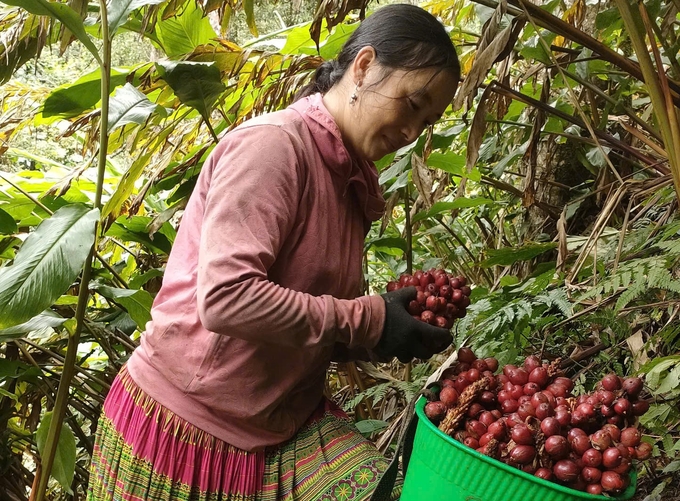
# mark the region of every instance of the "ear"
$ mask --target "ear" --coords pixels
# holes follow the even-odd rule
[[[368,72],[372,70],[377,63],[377,59],[375,49],[371,46],[366,46],[360,49],[351,65],[351,76],[354,84],[360,87],[365,79]]]

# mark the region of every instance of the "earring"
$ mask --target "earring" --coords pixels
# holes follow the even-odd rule
[[[349,103],[350,105],[354,105],[356,102],[358,97],[357,95],[358,87],[358,83],[357,85],[356,83],[355,88],[351,96],[350,95]]]

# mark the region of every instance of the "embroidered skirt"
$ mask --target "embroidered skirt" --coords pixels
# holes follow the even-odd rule
[[[375,447],[359,433],[345,413],[331,402],[325,400],[292,439],[282,445],[259,452],[249,452],[238,449],[193,426],[152,399],[141,390],[124,368],[115,380],[107,397],[98,425],[90,471],[87,501],[277,501],[368,500],[388,463]],[[398,499],[401,491],[401,478],[393,490],[392,499]]]

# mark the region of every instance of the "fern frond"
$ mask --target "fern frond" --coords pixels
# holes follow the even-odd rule
[[[624,269],[621,273],[621,284],[623,288],[626,288],[630,286],[632,278],[632,274],[630,270]]]
[[[568,298],[565,288],[558,288],[550,290],[544,295],[549,300],[545,303],[550,307],[554,307],[558,309],[565,317],[569,317],[572,315],[573,311],[572,305]]]
[[[636,282],[623,292],[617,301],[615,308],[617,311],[623,308],[632,301],[639,297],[648,290],[648,286],[645,280]]]
[[[673,240],[665,241],[657,243],[656,246],[663,250],[666,257],[672,259],[680,258],[680,239],[675,239]]]
[[[672,350],[678,349],[676,343],[680,342],[680,324],[669,324],[660,331],[659,330],[659,335],[663,340],[666,345]]]
[[[381,383],[366,389],[365,391],[361,392],[343,405],[344,411],[350,411],[360,404],[364,398],[370,398],[375,401],[382,399],[392,386],[399,383],[385,382],[386,383]]]
[[[630,325],[626,319],[618,316],[616,312],[610,309],[602,309],[586,316],[582,321],[591,325],[598,325],[601,331],[602,330],[610,329],[615,334],[617,339],[624,339],[629,337],[632,334]]]
[[[649,287],[680,293],[680,281],[674,279],[668,269],[658,267],[650,270],[648,278]]]

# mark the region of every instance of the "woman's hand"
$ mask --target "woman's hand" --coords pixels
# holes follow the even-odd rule
[[[434,354],[443,351],[452,343],[452,337],[449,330],[433,326],[415,319],[407,310],[408,303],[416,297],[417,291],[413,286],[382,294],[386,304],[386,317],[382,336],[373,351],[380,357],[396,357],[403,363],[407,363],[413,358],[428,359]]]

